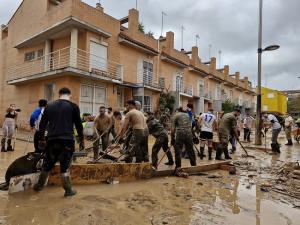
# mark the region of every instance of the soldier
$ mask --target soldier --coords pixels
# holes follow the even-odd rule
[[[166,154],[168,158],[168,162],[164,164],[167,165],[173,165],[174,163],[173,159],[172,154],[168,146],[168,135],[167,131],[159,121],[155,119],[153,113],[151,112],[147,112],[146,111],[145,116],[147,119],[147,124],[149,132],[149,134],[152,134],[156,139],[154,146],[153,144],[152,153],[152,163],[153,167],[157,169],[158,156],[157,158],[157,156],[160,149],[163,148],[163,150]]]
[[[166,108],[162,114],[160,118],[160,122],[164,127],[165,129],[169,130],[169,125],[170,119],[171,115],[170,117],[170,112],[168,108]]]
[[[132,127],[133,131],[132,132],[132,136],[130,139],[128,152],[125,158],[125,162],[130,163],[132,162],[133,157],[136,157],[136,163],[147,162],[149,161],[148,154],[148,138],[149,134],[146,122],[146,119],[142,112],[138,111],[136,108],[136,104],[134,100],[128,100],[126,104],[126,110],[129,110],[126,114],[124,124],[118,136],[120,138],[122,138],[129,127]]]
[[[237,119],[238,116],[240,116],[240,109],[236,108],[233,112],[225,114],[222,118],[219,123],[218,132],[219,130],[219,142],[220,142],[217,148],[216,156],[216,160],[222,160],[221,156],[224,151],[225,159],[232,159],[229,155],[228,150],[228,146],[230,135],[231,134],[233,134],[237,140],[238,140]]]
[[[175,173],[176,175],[180,175],[181,161],[181,155],[183,147],[184,145],[186,150],[189,157],[191,166],[196,166],[196,160],[195,153],[193,149],[192,125],[188,114],[184,112],[182,108],[178,108],[178,113],[174,116],[172,126],[171,133],[171,137],[172,139],[171,144],[174,145],[175,153],[175,165],[176,163]]]
[[[94,123],[95,138],[98,138],[98,140],[94,142],[93,148],[94,152],[94,160],[96,160],[98,159],[99,151],[99,144],[100,140],[98,136],[99,135],[101,136],[102,146],[102,151],[105,151],[108,146],[109,136],[109,132],[111,129],[112,124],[112,120],[110,116],[105,112],[105,107],[103,106],[101,106],[99,110],[99,115],[95,118]]]
[[[200,159],[203,159],[204,157],[205,142],[207,141],[208,148],[209,160],[212,160],[212,149],[213,135],[213,131],[215,131],[217,127],[216,117],[213,114],[213,109],[209,109],[208,112],[209,113],[205,113],[201,114],[201,115],[198,122],[201,127],[200,138]]]

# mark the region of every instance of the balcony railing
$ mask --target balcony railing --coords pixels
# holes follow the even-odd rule
[[[180,93],[183,94],[191,96],[193,96],[193,86],[184,82],[174,82],[174,89],[175,91]]]
[[[68,68],[78,69],[80,74],[84,75],[87,73],[100,78],[102,77],[113,80],[122,81],[123,77],[123,67],[122,65],[108,60],[89,53],[89,52],[79,49],[75,49],[67,47],[43,56],[33,60],[24,62],[18,65],[10,67],[8,71],[8,80],[15,80],[53,71],[61,70],[70,67]]]
[[[151,71],[144,70],[142,71],[138,71],[137,76],[137,83],[140,85],[146,86],[158,89],[162,89],[164,88],[164,84],[161,80],[160,82],[159,76]]]

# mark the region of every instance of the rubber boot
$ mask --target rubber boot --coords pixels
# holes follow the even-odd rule
[[[64,197],[68,197],[73,196],[77,194],[77,191],[73,189],[72,188],[71,180],[69,174],[67,173],[63,174],[62,175],[62,184],[65,191],[64,196]]]
[[[49,174],[49,172],[42,171],[39,177],[38,183],[34,185],[33,189],[36,191],[42,191],[42,190],[44,187],[47,181]]]
[[[212,160],[212,147],[208,147],[208,152],[209,158],[207,159]]]
[[[174,162],[172,154],[170,150],[168,152],[167,150],[166,156],[167,154],[168,162],[165,163],[165,165],[171,165],[169,166],[174,165]]]
[[[204,147],[200,147],[200,155],[199,156],[201,160],[204,158]]]
[[[11,139],[8,139],[7,142],[7,151],[13,151],[13,149],[11,143]]]
[[[272,143],[271,144],[271,148],[273,153],[274,153],[278,152],[276,150],[276,144]]]
[[[233,146],[232,147],[230,154],[234,154],[236,152],[236,148],[237,147]]]
[[[2,138],[1,143],[1,152],[6,152],[5,143],[5,138]]]
[[[288,143],[287,143],[284,145],[291,146],[293,145],[292,139],[288,139]]]
[[[277,153],[281,153],[280,148],[280,144],[276,143],[278,144],[275,144],[275,150]]]
[[[223,160],[221,156],[222,154],[222,148],[219,146],[218,145],[216,151],[216,155],[215,159],[218,160]]]
[[[228,159],[232,159],[229,154],[228,151],[228,150],[229,149],[225,148],[222,150],[224,151],[225,159],[230,160]]]

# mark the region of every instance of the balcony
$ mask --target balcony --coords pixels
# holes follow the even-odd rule
[[[174,82],[173,87],[174,85],[173,90],[176,90],[174,91],[179,92],[179,94],[187,97],[193,97],[193,86],[184,82]]]
[[[155,74],[151,71],[144,70],[142,71],[138,71],[137,76],[137,82],[139,86],[142,86],[146,88],[158,91],[163,91],[164,87],[165,86],[162,78],[159,78],[157,74]]]
[[[91,54],[89,52],[79,49],[75,49],[67,47],[43,56],[33,60],[21,63],[18,65],[13,66],[8,69],[8,84],[18,84],[51,77],[61,75],[74,75],[76,76],[93,78],[115,83],[122,83],[123,79],[123,66],[119,64]]]

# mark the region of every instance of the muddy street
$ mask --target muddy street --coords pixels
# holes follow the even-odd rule
[[[180,225],[185,224],[236,224],[263,225],[272,224],[276,225],[289,224],[298,224],[300,219],[300,199],[276,192],[278,185],[278,173],[273,172],[281,169],[286,162],[296,162],[300,156],[299,144],[289,148],[284,148],[280,156],[270,155],[262,151],[248,150],[256,159],[240,157],[243,152],[240,148],[233,161],[237,169],[237,175],[229,175],[228,171],[219,170],[202,173],[185,178],[169,177],[157,178],[128,183],[89,185],[76,185],[79,194],[69,199],[63,198],[63,189],[59,186],[48,186],[40,193],[36,193],[32,190],[10,195],[6,192],[0,192],[0,224],[23,225],[31,224],[40,225],[56,224],[67,225],[87,224],[91,225],[98,224],[124,224],[128,225],[141,224],[176,224]],[[24,153],[25,142],[18,141],[16,145],[16,151],[11,153],[0,153],[0,170],[1,182],[3,181],[7,166],[17,157]],[[285,189],[284,183],[280,183],[283,193]],[[30,144],[28,150],[33,149]]]

